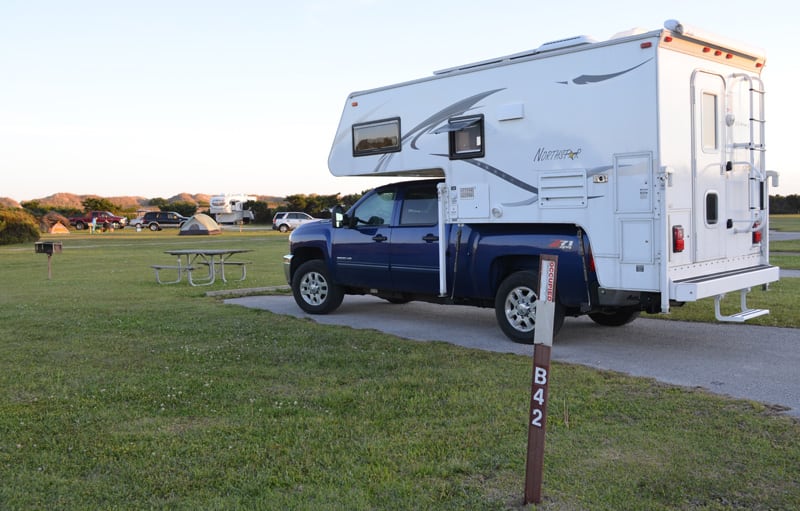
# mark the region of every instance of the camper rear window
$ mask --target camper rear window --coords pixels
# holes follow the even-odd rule
[[[362,156],[400,151],[400,118],[391,118],[372,122],[353,125],[352,129],[353,139],[353,156]]]
[[[718,113],[717,96],[713,94],[703,93],[702,100],[702,115],[701,122],[702,144],[704,149],[714,151],[718,150],[718,138],[717,134],[718,118]]]

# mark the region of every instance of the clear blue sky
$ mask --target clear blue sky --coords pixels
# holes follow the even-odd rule
[[[698,0],[662,2],[623,1],[445,0],[0,0],[0,196],[23,201],[58,193],[168,197],[180,193],[242,192],[280,196],[296,193],[355,193],[387,181],[378,179],[333,178],[327,168],[327,156],[347,93],[429,75],[434,70],[533,48],[547,41],[585,33],[601,40],[633,27],[657,30],[670,17],[767,50],[767,167],[781,171],[781,187],[771,192],[786,195],[800,192],[800,178],[790,158],[798,110],[796,17],[785,12],[786,1]]]

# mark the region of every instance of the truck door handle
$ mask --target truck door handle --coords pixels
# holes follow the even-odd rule
[[[381,234],[376,234],[378,235],[373,236],[372,239],[377,242],[382,242],[387,240],[388,238],[385,236]]]
[[[439,237],[433,234],[429,233],[422,237],[422,240],[429,243],[433,242],[437,242],[439,239]]]

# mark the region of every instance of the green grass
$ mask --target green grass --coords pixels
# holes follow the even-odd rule
[[[228,232],[216,237],[178,237],[174,232],[138,233],[126,230],[111,234],[59,236],[65,250],[52,258],[52,280],[47,279],[47,256],[33,253],[33,245],[0,248],[0,510],[55,509],[478,510],[527,509],[522,503],[531,364],[529,357],[474,351],[442,343],[412,342],[376,332],[329,326],[222,303],[205,291],[284,285],[280,258],[286,250],[286,236],[267,232]],[[552,364],[543,502],[537,509],[555,510],[578,509],[800,509],[800,424],[760,404],[556,362]],[[169,261],[163,250],[204,245],[251,248],[248,280],[196,289],[185,284],[158,286],[149,265]],[[797,288],[781,281],[772,291],[791,303],[773,314],[782,323],[799,301]]]
[[[784,269],[791,269],[795,270],[800,269],[800,255],[790,255],[776,254],[770,256],[770,260],[771,264],[776,265]]]
[[[770,229],[778,231],[791,232],[800,232],[800,215],[795,214],[791,215],[770,215]]]

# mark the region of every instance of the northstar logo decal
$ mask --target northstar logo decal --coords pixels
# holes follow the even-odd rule
[[[575,160],[581,152],[580,148],[575,150],[569,149],[564,149],[548,150],[547,148],[541,147],[537,151],[534,157],[534,161],[543,161],[562,160],[566,159]]]

